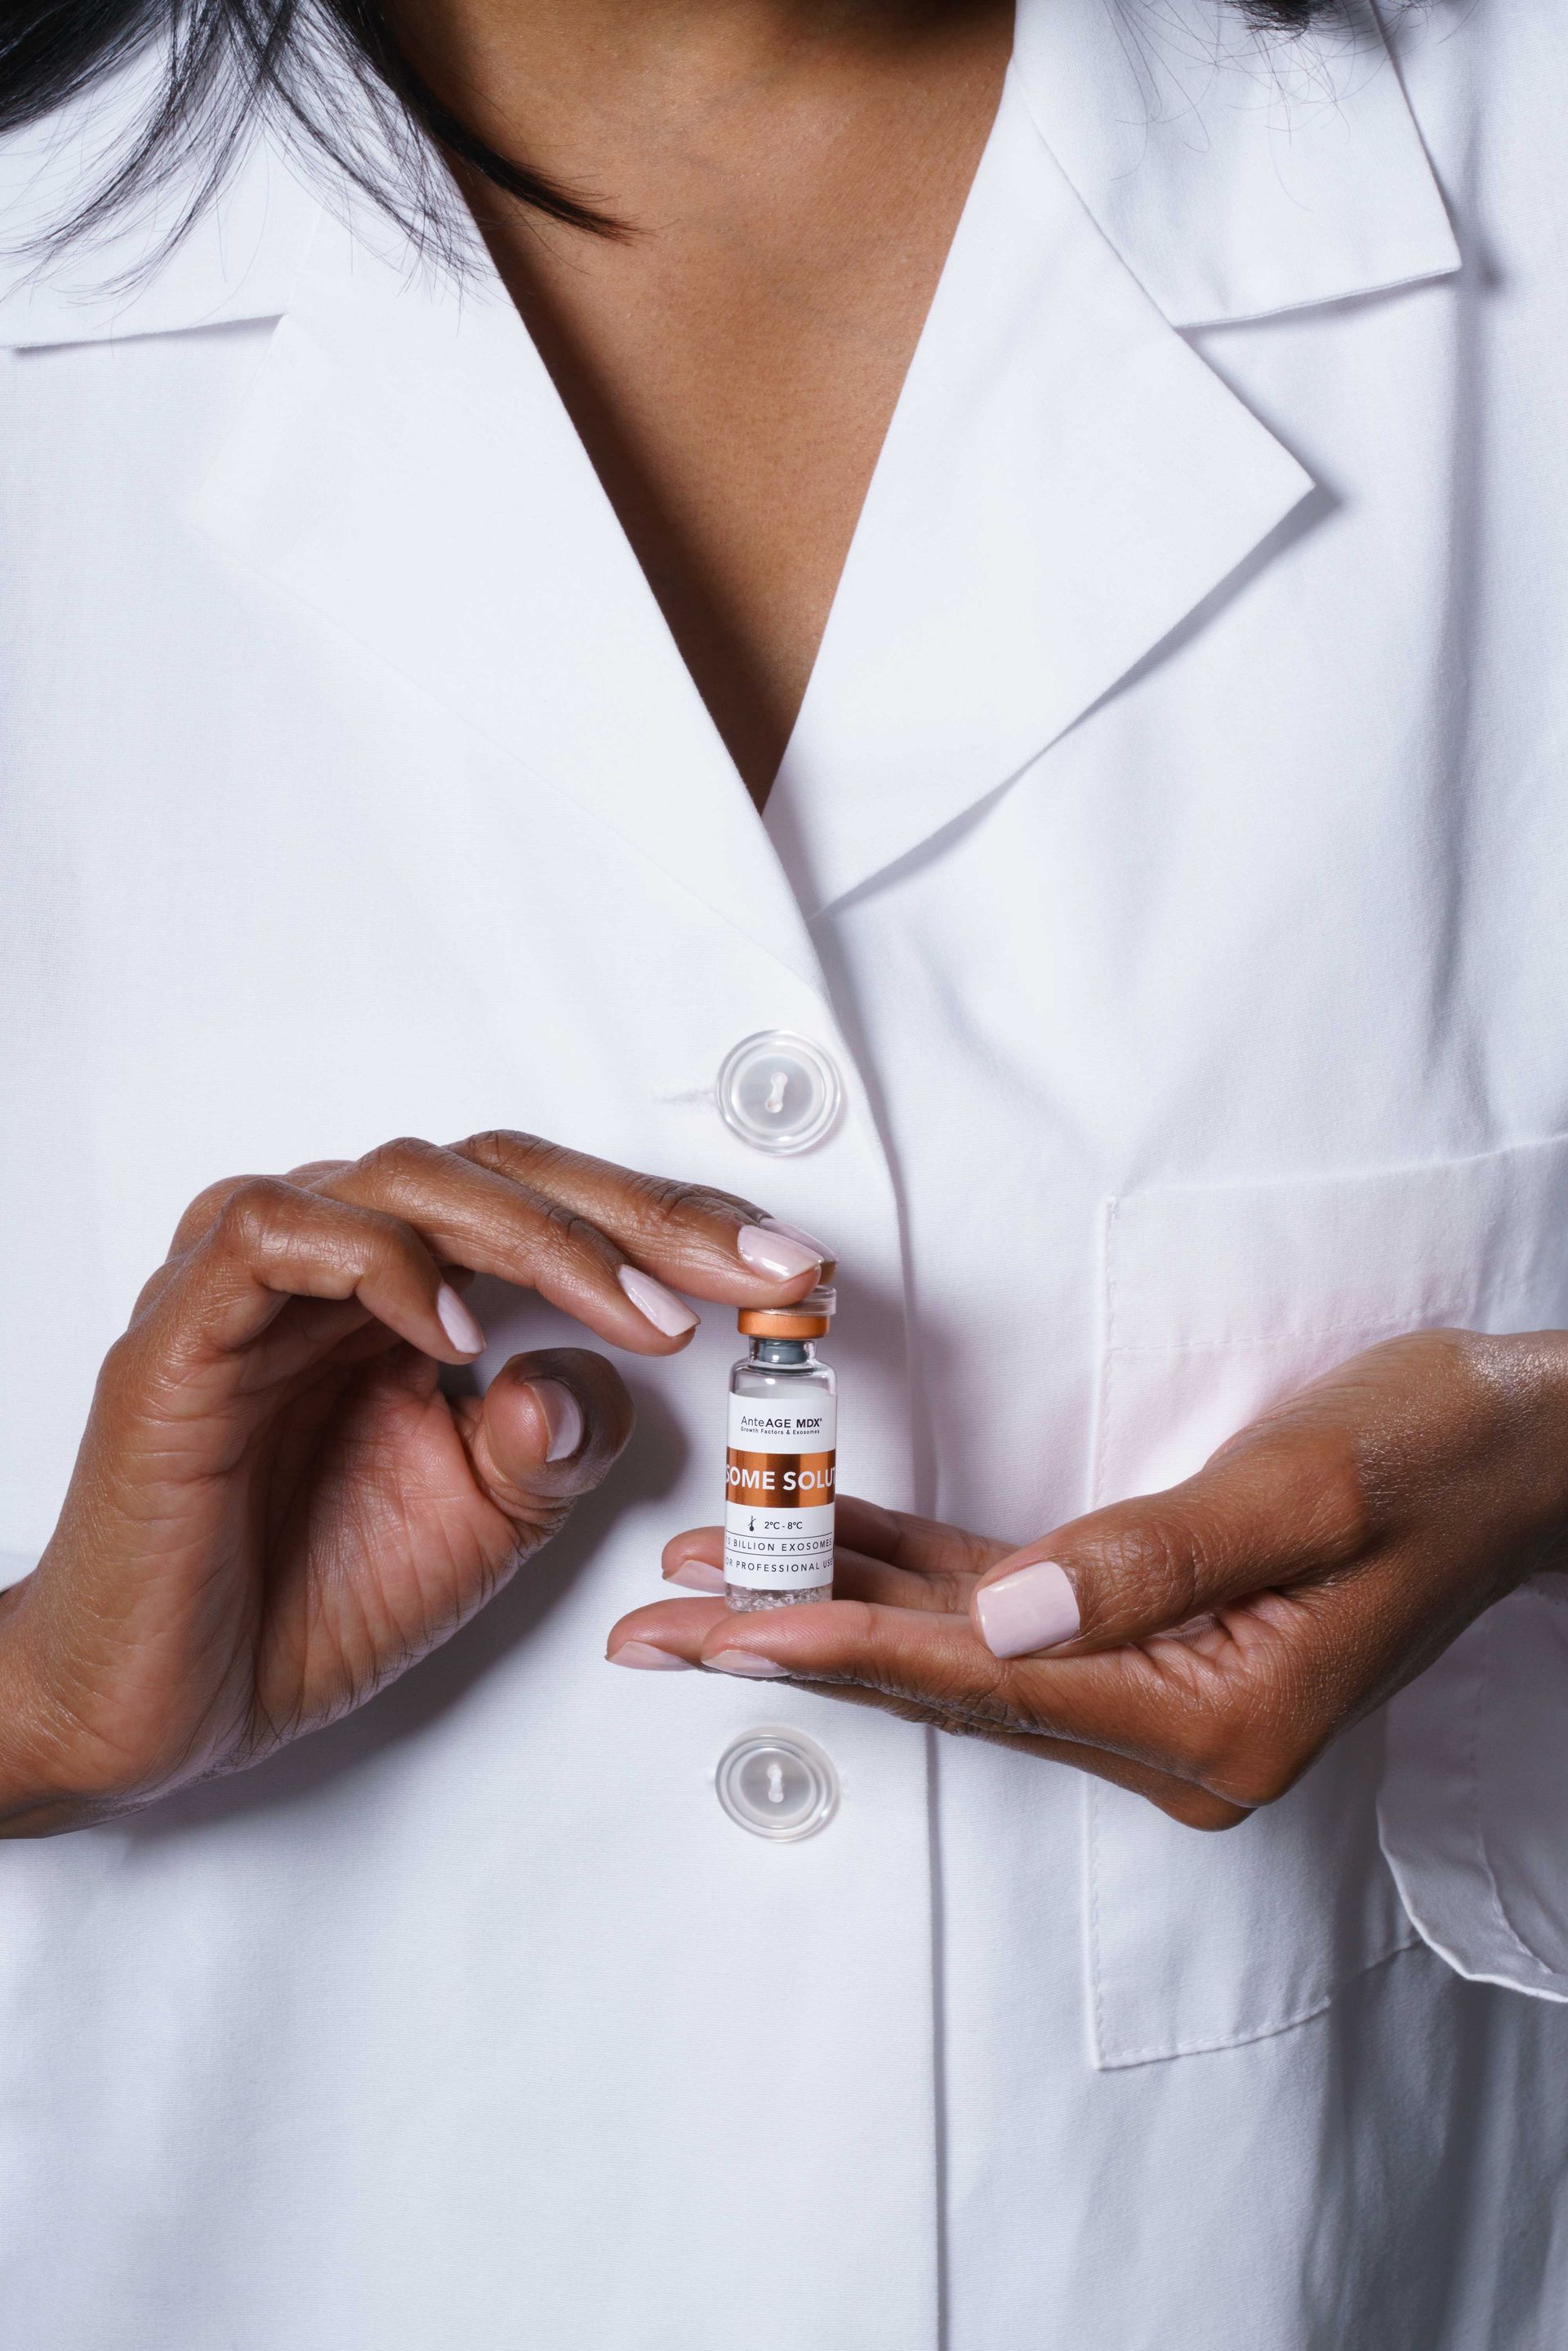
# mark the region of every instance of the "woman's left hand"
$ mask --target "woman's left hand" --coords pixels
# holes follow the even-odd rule
[[[1436,1330],[1383,1343],[1304,1389],[1239,1434],[1183,1485],[1104,1508],[1019,1549],[846,1498],[839,1505],[835,1599],[820,1604],[733,1614],[717,1595],[657,1603],[622,1618],[609,1638],[612,1661],[789,1677],[825,1693],[1073,1764],[1143,1793],[1173,1817],[1197,1827],[1226,1828],[1286,1792],[1332,1739],[1419,1673],[1484,1609],[1533,1573],[1568,1568],[1568,1332],[1501,1338]],[[722,1594],[722,1530],[706,1527],[674,1538],[664,1554],[667,1579]]]

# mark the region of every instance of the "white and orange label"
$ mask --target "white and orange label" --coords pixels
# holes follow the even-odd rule
[[[815,1387],[787,1402],[730,1395],[727,1471],[725,1572],[728,1583],[754,1589],[810,1588],[831,1583],[833,1558],[833,1510],[836,1459],[836,1404],[833,1396]]]

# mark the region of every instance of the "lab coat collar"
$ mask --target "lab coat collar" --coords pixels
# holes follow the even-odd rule
[[[176,177],[152,200],[54,254],[38,249],[39,235],[69,214],[104,176],[148,95],[145,67],[123,72],[92,96],[0,145],[0,347],[23,349],[114,340],[275,318],[285,311],[323,211],[323,199],[300,175],[281,146],[265,136],[254,139],[225,182],[220,201],[193,205],[193,190]]]
[[[517,870],[528,873],[528,812],[533,790],[562,794],[640,852],[649,892],[676,884],[819,988],[821,969],[800,909],[727,752],[677,650],[653,592],[538,353],[476,240],[468,276],[409,272],[375,250],[377,223],[323,221],[283,318],[251,379],[194,506],[194,519],[244,568],[454,713],[452,772],[430,778],[433,820],[476,766],[463,747],[477,737],[508,756],[516,780],[492,799],[488,831],[497,845],[517,844]]]
[[[1293,42],[1248,30],[1228,0],[1019,0],[1014,62],[1001,112],[876,473],[767,820],[807,913],[820,914],[1009,783],[1182,628],[1213,613],[1314,514],[1310,476],[1176,330],[1359,296],[1453,271],[1460,256],[1376,16],[1352,0],[1333,32]]]
[[[256,138],[212,205],[171,244],[191,190],[172,185],[156,204],[43,266],[23,248],[30,228],[61,217],[99,178],[147,96],[145,66],[0,150],[0,214],[12,251],[8,286],[0,268],[0,344],[24,350],[200,329],[252,319],[278,322],[195,502],[194,517],[242,565],[450,708],[468,728],[512,755],[522,788],[490,811],[497,847],[526,831],[527,784],[559,791],[610,825],[649,862],[819,987],[821,972],[798,905],[575,432],[477,237],[469,231],[465,272],[419,262],[398,230],[353,188],[313,189],[277,141]]]
[[[1377,291],[1452,271],[1459,259],[1450,222],[1371,0],[1346,0],[1327,26],[1296,37],[1250,27],[1231,0],[1019,0],[1015,69],[1042,137],[1103,235],[1171,322],[1182,327],[1248,319]]]
[[[1347,0],[1332,28],[1295,39],[1247,27],[1232,0],[1019,0],[1014,70],[1041,135],[1090,215],[1150,297],[1177,326],[1244,319],[1385,288],[1453,270],[1458,258],[1448,217],[1371,0]],[[0,143],[0,345],[21,347],[176,330],[278,315],[286,308],[323,206],[279,143],[258,138],[228,184],[220,206],[202,207],[185,235],[165,250],[192,191],[174,184],[156,204],[42,268],[26,247],[29,231],[58,216],[95,180],[148,92],[145,61],[29,131]]]
[[[1099,234],[1032,125],[1011,79],[866,498],[813,674],[768,811],[768,826],[808,915],[818,914],[940,832],[1023,771],[1191,617],[1244,583],[1243,568],[1312,492],[1312,477],[1160,314]]]
[[[802,923],[1004,786],[1254,559],[1312,487],[1306,474],[1160,313],[1241,314],[1438,273],[1457,261],[1443,210],[1381,39],[1338,95],[1335,141],[1311,128],[1281,194],[1281,142],[1265,110],[1238,108],[1233,68],[1215,68],[1196,157],[1164,114],[1145,129],[1147,173],[1126,167],[1108,0],[1023,0],[1009,91],[879,465],[768,820],[793,895],[540,360],[483,262],[466,285],[422,277],[367,207],[321,206],[282,156],[258,141],[224,203],[132,285],[90,289],[91,256],[15,286],[0,339],[26,345],[282,318],[202,497],[203,518],[234,555],[442,700],[807,977],[817,964]],[[4,161],[32,194],[89,135],[81,123]]]

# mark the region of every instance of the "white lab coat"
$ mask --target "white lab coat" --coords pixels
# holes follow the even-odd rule
[[[144,230],[14,280],[0,314],[3,640],[0,1541],[20,1573],[49,1535],[98,1363],[190,1194],[220,1174],[503,1123],[752,1196],[840,1249],[843,1473],[852,1489],[1014,1538],[1183,1473],[1270,1398],[1386,1333],[1429,1322],[1516,1330],[1568,1322],[1568,883],[1563,37],[1554,0],[1446,0],[1401,20],[1396,64],[1371,23],[1291,52],[1198,1],[1024,0],[1009,89],[887,441],[767,821],[745,795],[538,359],[482,264],[461,295],[265,143],[174,255],[126,288]],[[1568,1604],[1547,1583],[1510,1598],[1273,1809],[1213,1840],[1079,1775],[786,1687],[607,1670],[606,1627],[657,1592],[661,1540],[716,1513],[729,1318],[716,1309],[685,1357],[628,1365],[641,1430],[610,1486],[476,1624],[361,1713],[260,1770],[87,1834],[5,1848],[0,1890],[0,2331],[22,2351],[1546,2351],[1568,2304],[1560,2207],[1568,2095]],[[769,1158],[723,1123],[714,1078],[737,1040],[775,1028],[810,1039],[842,1076],[841,1123],[813,1152]],[[772,1723],[807,1731],[841,1775],[839,1814],[809,1842],[751,1837],[715,1801],[715,1761],[737,1732]],[[105,100],[3,151],[11,221],[43,217],[102,133]],[[494,1361],[562,1327],[529,1299],[490,1292]]]

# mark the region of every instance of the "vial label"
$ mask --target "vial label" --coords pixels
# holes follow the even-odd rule
[[[836,1451],[836,1398],[815,1387],[796,1398],[776,1401],[730,1395],[729,1405],[724,1574],[730,1585],[762,1590],[789,1590],[831,1585],[833,1570],[833,1532]]]

